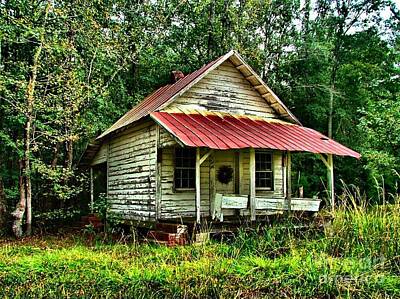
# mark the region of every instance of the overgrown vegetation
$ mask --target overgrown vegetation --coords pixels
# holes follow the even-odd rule
[[[132,242],[123,244],[88,238],[83,235],[50,236],[43,239],[34,238],[17,241],[3,241],[0,248],[0,296],[5,297],[44,297],[48,298],[69,297],[182,298],[263,298],[302,297],[324,298],[328,297],[393,298],[400,296],[400,198],[393,198],[394,203],[376,206],[356,205],[350,191],[343,199],[347,203],[338,210],[332,222],[324,218],[324,227],[320,227],[321,219],[305,229],[294,221],[277,222],[268,226],[242,230],[229,242],[213,241],[209,244],[168,247]]]
[[[337,178],[360,186],[372,200],[377,201],[373,178],[384,178],[387,192],[395,192],[396,170],[400,172],[399,145],[399,28],[399,11],[393,0],[366,1],[362,0],[309,1],[288,0],[280,1],[173,0],[169,1],[71,1],[24,0],[20,1],[6,0],[0,2],[0,223],[10,229],[10,220],[15,220],[15,233],[20,234],[20,224],[35,214],[75,206],[82,201],[76,195],[88,186],[85,176],[75,170],[85,145],[151,91],[169,82],[170,71],[176,69],[188,73],[232,49],[236,48],[304,124],[329,135],[362,154],[362,161],[335,159]],[[324,165],[311,156],[294,157],[295,182],[304,187],[306,197],[325,190],[320,178],[325,176]]]

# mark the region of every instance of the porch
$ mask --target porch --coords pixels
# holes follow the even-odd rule
[[[225,216],[249,216],[251,221],[255,221],[257,217],[266,215],[275,214],[280,211],[303,211],[316,212],[319,210],[321,199],[316,197],[312,198],[296,197],[292,197],[291,166],[291,152],[258,150],[252,148],[233,151],[228,150],[224,151],[208,150],[205,154],[201,155],[202,149],[196,148],[196,222],[200,224],[202,216],[201,204],[202,200],[201,184],[202,186],[201,166],[205,161],[209,160],[210,215],[212,220],[223,222]],[[271,154],[271,186],[267,188],[260,183],[258,175],[262,167],[259,160],[260,153],[265,154]],[[219,181],[218,168],[230,167],[228,158],[232,154],[237,157],[232,165],[233,173],[231,187],[228,182],[223,188],[217,186],[225,183]],[[334,192],[333,185],[329,185],[330,189],[331,203],[331,207],[334,208]],[[332,175],[328,181],[328,184],[333,184],[333,171],[327,172]],[[332,157],[325,158],[320,156],[329,165],[327,161],[333,161]],[[226,157],[222,161],[218,159],[222,155]],[[234,190],[238,193],[229,193]],[[327,169],[333,169],[333,165]]]
[[[190,111],[172,112],[155,112],[150,115],[158,124],[156,136],[162,158],[157,165],[157,175],[160,179],[159,188],[156,192],[161,212],[158,219],[174,218],[177,212],[182,211],[181,216],[193,216],[199,224],[202,218],[209,216],[215,220],[223,221],[224,216],[247,215],[251,221],[255,221],[258,215],[279,211],[319,211],[320,199],[314,198],[296,198],[292,197],[291,167],[291,155],[295,152],[310,152],[318,155],[327,167],[327,186],[331,209],[334,210],[334,187],[333,154],[359,158],[359,154],[311,129],[277,120],[268,120],[257,117],[221,113]],[[177,186],[177,168],[183,165],[176,165],[177,157],[174,149],[192,150],[185,158],[194,157],[193,166],[193,185]],[[222,167],[231,169],[231,179],[225,182],[218,177]],[[263,162],[258,156],[262,153],[271,153],[270,168],[260,166]],[[191,177],[178,178],[188,183]],[[189,208],[195,203],[193,214]],[[162,216],[167,209],[170,213]],[[181,187],[191,187],[186,189]],[[168,155],[164,156],[169,151]]]

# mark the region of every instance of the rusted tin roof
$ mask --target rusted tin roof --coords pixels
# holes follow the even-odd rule
[[[247,78],[253,78],[250,80],[256,80],[253,82],[249,81],[258,91],[268,104],[281,115],[289,121],[300,123],[297,119],[274,93],[269,88],[255,72],[243,59],[237,52],[233,50],[211,62],[210,62],[199,69],[187,75],[173,84],[166,85],[158,89],[130,110],[115,123],[98,137],[96,139],[101,139],[112,132],[124,127],[148,115],[152,112],[161,110],[164,107],[177,96],[183,93],[194,84],[200,80],[211,71],[229,58],[237,67],[241,73]]]
[[[227,150],[228,149],[257,148],[330,154],[360,158],[360,154],[350,149],[312,129],[297,125],[285,122],[241,115],[235,115],[226,113],[222,113],[199,111],[191,111],[190,113],[176,112],[154,112],[150,114],[152,118],[180,141],[185,146]]]

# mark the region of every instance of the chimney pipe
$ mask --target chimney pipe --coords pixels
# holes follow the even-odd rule
[[[176,70],[171,72],[171,79],[172,83],[175,83],[181,79],[185,77],[185,76],[182,71]]]

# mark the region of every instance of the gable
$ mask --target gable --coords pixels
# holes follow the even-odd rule
[[[274,118],[278,117],[287,121],[302,125],[299,121],[276,95],[244,60],[236,51],[232,50],[230,52],[210,62],[199,69],[191,73],[174,83],[161,87],[143,100],[124,115],[120,119],[104,132],[95,140],[101,140],[111,133],[124,128],[149,115],[153,112],[162,111],[167,108],[183,108],[178,104],[173,103],[180,99],[187,99],[181,102],[189,108],[192,106],[203,109],[212,108],[211,112],[221,110],[230,112],[243,114],[258,115],[269,118]],[[259,99],[259,95],[270,105],[267,106]],[[193,87],[201,81],[206,85],[202,86]],[[192,87],[201,89],[199,90],[190,90]],[[206,88],[205,94],[207,98],[204,97],[204,88]],[[258,91],[258,96],[253,93]]]
[[[178,97],[163,110],[166,111],[172,111],[181,109],[190,110],[194,109],[198,110],[219,111],[227,112],[235,114],[252,115],[268,118],[278,118],[279,116],[276,112],[236,67],[227,59],[215,69],[211,71],[203,78]]]

